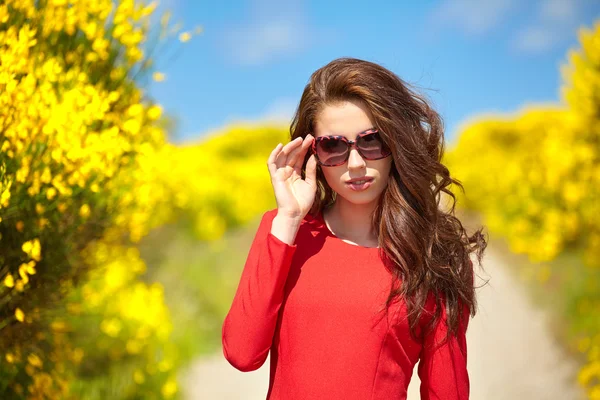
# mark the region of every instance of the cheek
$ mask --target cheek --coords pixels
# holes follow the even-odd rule
[[[387,183],[389,181],[392,167],[392,163],[391,160],[386,159],[384,163],[383,161],[380,166],[377,167],[380,177],[379,176],[382,186],[385,186]]]
[[[390,175],[390,172],[392,167],[392,163],[391,158],[387,158],[382,160],[378,160],[378,164],[373,166],[378,172],[381,178],[385,179],[386,178]]]
[[[323,174],[326,180],[330,187],[337,187],[341,185],[341,177],[344,173],[344,170],[338,167],[328,167],[326,168],[322,168]]]

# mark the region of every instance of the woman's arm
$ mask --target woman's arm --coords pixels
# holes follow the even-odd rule
[[[223,323],[222,330],[223,354],[230,364],[240,371],[252,371],[261,367],[266,359],[271,346],[279,311],[284,295],[284,288],[293,257],[297,247],[294,241],[300,222],[285,220],[277,216],[277,208],[266,212],[263,216],[249,252],[232,305]]]
[[[421,381],[420,392],[422,400],[469,400],[470,385],[467,367],[467,355],[466,332],[470,315],[468,307],[464,306],[457,336],[452,335],[443,343],[447,330],[447,314],[445,304],[443,301],[442,315],[435,327],[425,336],[418,368],[418,374]]]

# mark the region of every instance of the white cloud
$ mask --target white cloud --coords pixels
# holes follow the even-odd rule
[[[285,1],[273,0],[253,0],[243,22],[231,25],[223,32],[220,45],[227,58],[236,63],[244,65],[261,65],[278,58],[300,53],[316,42],[317,36],[322,41],[321,36],[313,26],[308,23],[302,0],[289,0]]]
[[[583,8],[584,0],[544,0],[539,2],[534,20],[532,24],[523,28],[516,33],[512,42],[513,49],[526,53],[539,53],[547,51],[574,35],[578,25],[579,17]]]
[[[309,41],[308,29],[299,21],[292,18],[287,18],[274,21],[270,21],[263,23],[254,23],[229,32],[225,36],[225,45],[229,56],[235,61],[241,64],[248,65],[257,65],[265,63],[279,56],[297,53],[308,47]]]
[[[545,0],[540,6],[540,14],[542,19],[550,21],[555,20],[561,21],[568,20],[574,20],[577,16],[579,7],[581,2],[576,0]]]
[[[257,118],[257,120],[273,122],[279,122],[290,123],[298,105],[298,99],[286,98],[279,98],[274,101],[266,108],[264,113]]]
[[[469,35],[480,35],[488,32],[498,25],[506,16],[516,4],[516,0],[444,0],[429,16],[429,20],[426,25],[435,29],[448,27],[458,29]]]
[[[529,53],[537,53],[549,50],[561,39],[561,36],[548,27],[536,26],[530,26],[518,32],[513,42],[513,46],[516,50]]]
[[[529,4],[533,5],[533,13],[528,22],[513,34],[511,44],[513,50],[526,53],[537,53],[549,50],[574,35],[586,2],[590,2],[593,0],[537,0]],[[440,29],[455,29],[471,36],[480,36],[485,34],[502,24],[510,16],[527,3],[513,0],[444,0],[432,11],[426,24],[429,34],[439,33]]]

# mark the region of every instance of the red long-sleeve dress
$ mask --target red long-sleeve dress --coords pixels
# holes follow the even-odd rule
[[[458,336],[453,336],[441,346],[433,346],[442,340],[446,332],[446,311],[442,307],[442,319],[419,343],[410,337],[404,302],[396,302],[384,316],[377,311],[384,305],[390,290],[391,276],[378,255],[379,249],[353,245],[338,238],[327,227],[321,213],[314,217],[309,214],[303,220],[293,245],[288,245],[269,232],[278,210],[265,211],[250,249],[233,302],[222,326],[223,354],[230,364],[242,371],[252,371],[262,367],[270,351],[270,376],[267,400],[308,400],[317,399],[340,400],[406,400],[408,386],[415,364],[420,360],[418,374],[421,380],[420,398],[430,400],[466,400],[469,396],[469,378],[467,370],[466,339],[467,317]]]

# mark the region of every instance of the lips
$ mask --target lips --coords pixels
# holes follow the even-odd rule
[[[346,184],[351,190],[356,191],[363,191],[369,188],[372,184],[373,180],[372,179],[370,180],[366,180],[361,182],[359,181],[354,181],[354,183],[348,183]]]
[[[369,182],[373,180],[374,178],[365,176],[365,177],[358,178],[354,178],[345,182],[348,183],[348,184],[357,182],[364,181]]]

